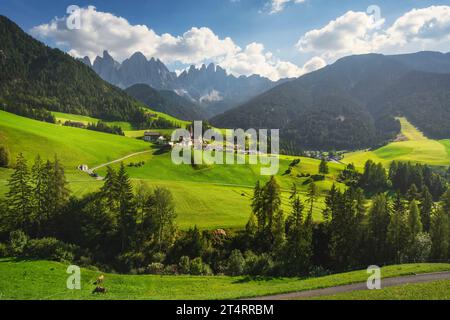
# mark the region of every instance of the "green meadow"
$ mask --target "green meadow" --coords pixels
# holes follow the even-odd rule
[[[177,222],[181,228],[188,228],[196,225],[203,229],[226,228],[243,228],[248,220],[253,189],[257,180],[266,181],[267,177],[260,176],[261,165],[220,165],[193,167],[189,165],[176,165],[172,163],[170,153],[159,154],[156,149],[152,149],[150,144],[140,140],[81,129],[45,123],[21,117],[5,112],[0,112],[0,143],[8,146],[14,159],[20,151],[31,162],[39,153],[43,159],[52,158],[56,154],[65,166],[70,188],[76,197],[98,190],[102,183],[77,170],[77,165],[86,164],[92,168],[134,153],[148,150],[152,152],[123,160],[134,184],[142,183],[150,187],[163,186],[172,191],[175,201],[178,218]],[[289,190],[294,182],[298,185],[300,192],[305,192],[307,178],[300,178],[301,173],[318,174],[319,161],[302,157],[300,166],[292,168],[291,174],[284,174],[295,157],[281,156],[278,179],[283,191],[282,197],[284,210],[289,212]],[[324,181],[316,182],[323,193],[330,188],[343,165],[330,164],[330,173]],[[5,193],[7,180],[13,170],[0,168],[0,194]],[[314,207],[314,219],[320,219],[323,206],[323,197]],[[144,161],[144,166],[137,168],[128,166],[128,164]],[[97,170],[100,175],[104,175],[106,167]],[[121,163],[117,163],[111,166],[117,168]]]
[[[68,275],[66,271],[69,264],[44,261],[19,261],[8,259],[0,259],[0,299],[11,300],[129,300],[137,299],[154,300],[210,300],[246,298],[310,290],[367,281],[367,271],[363,270],[314,278],[266,278],[234,277],[176,276],[132,275],[105,274],[105,280],[104,285],[108,292],[103,295],[95,295],[90,292],[96,287],[92,284],[103,272],[81,269],[81,290],[68,290],[66,286]],[[384,278],[415,274],[445,271],[450,270],[450,264],[408,264],[382,268],[382,274]]]
[[[417,163],[427,164],[433,166],[450,166],[450,141],[446,140],[438,141],[427,138],[405,118],[399,118],[402,126],[402,134],[403,138],[399,141],[393,142],[379,149],[372,151],[359,151],[346,154],[343,163],[353,163],[358,167],[363,167],[366,161],[370,159],[376,162],[380,162],[387,166],[393,161],[409,161]]]
[[[51,158],[56,154],[66,167],[66,172],[70,188],[75,196],[79,196],[98,190],[102,183],[77,170],[77,165],[86,164],[92,168],[138,152],[149,151],[148,153],[128,158],[123,161],[134,184],[143,184],[150,187],[163,186],[172,191],[175,201],[178,216],[177,224],[184,229],[197,225],[201,229],[227,228],[238,229],[244,227],[250,214],[250,207],[253,190],[256,181],[264,182],[269,178],[260,174],[262,165],[203,165],[196,167],[189,165],[176,165],[172,163],[170,152],[161,154],[148,143],[137,139],[143,131],[128,131],[129,137],[124,137],[40,122],[0,111],[0,143],[8,146],[14,159],[20,151],[31,161],[39,153],[43,159]],[[343,161],[347,163],[353,162],[361,168],[368,159],[387,164],[393,160],[405,160],[424,162],[434,165],[450,165],[450,139],[440,142],[428,139],[405,120],[401,118],[404,137],[411,140],[392,143],[385,147],[371,152],[358,152],[347,154]],[[319,160],[286,156],[280,156],[280,169],[276,177],[282,189],[282,207],[288,213],[290,209],[289,191],[294,182],[304,199],[308,184],[308,178],[304,176],[318,174]],[[322,195],[314,207],[314,218],[320,221],[323,207],[323,195],[335,182],[341,189],[346,187],[336,181],[338,174],[344,168],[342,164],[329,163],[330,172],[323,181],[316,182]],[[6,191],[6,182],[12,170],[0,169],[0,195]],[[89,122],[96,119],[59,113],[55,115],[60,119]],[[287,172],[290,164],[295,159],[301,159],[300,165]],[[103,177],[107,168],[102,167],[96,171]],[[142,167],[133,167],[132,163],[144,162]],[[118,169],[120,162],[110,165]]]
[[[56,120],[62,123],[69,121],[78,122],[82,123],[86,125],[90,123],[97,123],[101,120],[93,117],[57,112],[52,112]],[[116,126],[120,127],[124,131],[127,136],[134,137],[141,137],[146,130],[136,130],[131,123],[122,121],[102,121],[111,126]],[[178,127],[185,127],[190,124],[190,122],[181,120],[178,119],[166,114],[148,109],[145,110],[150,113],[155,115],[160,118],[170,121]],[[166,129],[155,129],[155,131],[164,131],[164,134],[169,131]],[[169,132],[173,131],[171,128]],[[139,134],[142,132],[142,135]]]

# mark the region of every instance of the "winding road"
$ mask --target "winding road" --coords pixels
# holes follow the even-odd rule
[[[329,296],[344,293],[368,290],[365,282],[363,283],[358,283],[340,286],[297,292],[253,298],[244,300],[268,301],[273,300],[287,300],[304,299],[322,296]],[[438,273],[433,273],[413,275],[382,279],[382,288],[411,284],[415,284],[431,282],[443,280],[450,280],[450,272],[440,272]]]
[[[120,162],[129,158],[144,154],[150,153],[153,151],[151,150],[146,150],[148,151],[144,151],[131,154],[128,155],[119,159],[114,160],[110,162],[103,164],[93,168],[90,168],[90,170],[94,171],[100,169],[100,168],[108,166],[112,164]]]

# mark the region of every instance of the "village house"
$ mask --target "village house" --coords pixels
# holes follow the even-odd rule
[[[161,134],[157,132],[153,132],[147,131],[144,134],[144,141],[151,142],[156,142],[161,136]]]

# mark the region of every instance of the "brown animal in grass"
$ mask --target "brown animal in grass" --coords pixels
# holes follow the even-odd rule
[[[97,287],[93,290],[92,294],[106,294],[107,292],[106,288],[101,287]]]

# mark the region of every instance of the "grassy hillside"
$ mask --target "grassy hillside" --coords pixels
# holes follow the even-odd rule
[[[417,284],[413,284],[391,287],[380,290],[366,291],[360,291],[330,296],[313,298],[316,300],[450,300],[450,280],[445,280],[443,281],[438,281],[430,283]]]
[[[202,299],[234,299],[316,289],[366,281],[367,275],[365,270],[310,279],[286,278],[255,279],[243,277],[205,277],[183,276],[132,276],[105,274],[105,286],[109,292],[105,295],[94,296],[90,293],[94,288],[93,282],[103,273],[83,269],[81,275],[82,289],[78,291],[71,291],[66,289],[67,274],[66,270],[69,264],[43,261],[18,261],[3,259],[0,263],[0,299],[17,299],[21,300],[36,299],[68,300],[73,299],[142,299],[157,300],[164,299],[181,300]],[[412,264],[386,267],[382,269],[382,276],[391,277],[422,273],[445,271],[450,270],[450,264]]]
[[[56,119],[62,123],[69,121],[84,123],[86,125],[90,123],[96,123],[100,121],[98,118],[88,117],[90,116],[77,115],[59,112],[52,112]],[[142,137],[146,130],[136,130],[130,122],[118,121],[102,121],[111,126],[120,126],[127,136],[132,137]],[[146,111],[150,112],[160,118],[170,121],[178,127],[186,127],[189,123],[189,122],[181,120],[166,114],[148,109]],[[165,131],[161,133],[168,133],[174,131],[171,129],[155,129],[153,130]]]
[[[450,166],[450,140],[436,141],[427,138],[405,118],[400,118],[402,126],[402,141],[393,142],[379,149],[372,151],[359,151],[346,154],[343,163],[354,163],[357,167],[362,167],[366,161],[370,159],[376,162],[380,162],[387,166],[393,161],[408,161],[437,166]]]
[[[144,161],[145,165],[139,168],[129,167],[127,171],[135,184],[142,182],[152,187],[157,185],[169,188],[174,195],[179,227],[186,228],[197,225],[201,228],[242,228],[246,223],[250,214],[250,204],[254,185],[258,179],[266,181],[267,177],[260,176],[260,166],[242,165],[225,165],[211,166],[195,169],[189,165],[176,166],[171,162],[170,153],[159,155],[150,153],[126,159],[124,163]],[[50,124],[21,117],[5,112],[0,112],[0,143],[8,146],[14,159],[20,151],[31,161],[38,153],[44,158],[52,158],[56,153],[65,166],[70,189],[78,196],[97,190],[103,184],[76,170],[77,165],[84,164],[94,167],[123,157],[136,152],[150,150],[150,144],[135,139],[80,129]],[[303,194],[308,186],[304,184],[307,178],[297,177],[303,173],[316,174],[318,171],[319,161],[302,157],[300,166],[293,169],[290,175],[284,174],[294,157],[281,156],[278,181],[283,189],[283,203],[286,212],[289,212],[289,190],[293,183],[297,184]],[[330,164],[330,173],[325,180],[317,183],[321,191],[329,190],[342,166],[338,164]],[[4,193],[7,179],[12,170],[0,169],[0,194]],[[320,199],[314,210],[315,219],[320,219],[324,199]],[[84,119],[74,115],[58,114],[73,120]],[[105,172],[105,167],[97,171],[102,176]],[[112,166],[118,167],[119,163]]]
[[[132,153],[147,150],[150,144],[141,141],[124,137],[81,129],[55,125],[37,121],[0,111],[0,144],[9,146],[13,160],[18,153],[22,152],[28,160],[34,159],[38,153],[44,158],[52,158],[56,153],[64,165],[75,170],[78,165],[82,164],[97,165],[114,160]]]

